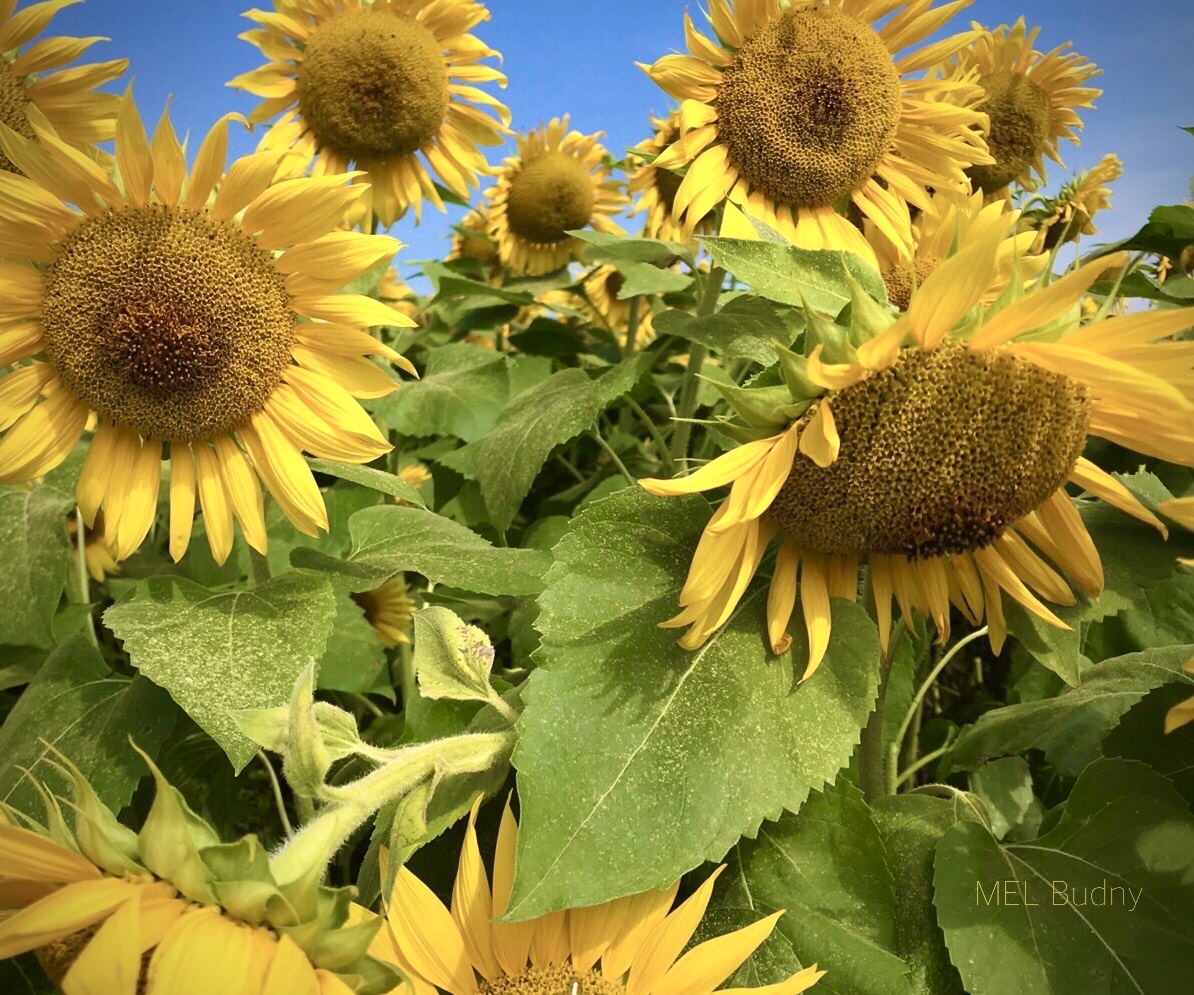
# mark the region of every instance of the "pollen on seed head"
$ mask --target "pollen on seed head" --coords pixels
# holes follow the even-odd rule
[[[507,210],[508,223],[512,231],[523,239],[540,244],[556,244],[567,239],[567,231],[583,228],[591,219],[595,203],[592,178],[582,163],[572,156],[560,151],[545,152],[523,163],[510,180]]]
[[[911,261],[902,261],[882,275],[887,290],[890,303],[902,312],[907,310],[914,290],[921,285],[939,264],[941,259],[929,257],[918,257]]]
[[[23,83],[13,70],[9,61],[0,57],[0,121],[25,138],[32,139],[36,137],[28,118],[27,109],[31,100]],[[20,170],[0,151],[0,169],[19,174]]]
[[[839,10],[819,7],[789,10],[746,42],[726,69],[717,94],[718,131],[733,164],[748,181],[776,202],[810,208],[829,205],[852,191],[871,174],[887,154],[899,121],[901,90],[899,75],[882,40],[869,25]]]
[[[114,210],[87,219],[61,243],[46,271],[46,294],[42,306],[47,356],[68,388],[101,417],[146,437],[182,441],[205,439],[234,430],[265,403],[290,361],[293,319],[283,279],[270,257],[232,223],[217,223],[207,214],[155,205]]]
[[[1049,94],[1024,74],[1007,70],[1000,70],[980,78],[979,83],[987,95],[979,108],[990,116],[990,129],[987,139],[990,153],[995,160],[995,164],[971,166],[967,172],[973,182],[985,192],[992,193],[1005,187],[1014,180],[1027,176],[1048,145],[1051,112]]]
[[[571,966],[546,965],[532,968],[519,975],[499,977],[480,983],[480,995],[624,995],[625,987],[603,977],[599,971],[575,972]]]
[[[441,47],[432,32],[415,20],[389,11],[362,9],[343,13],[314,27],[298,68],[297,85],[301,117],[321,147],[353,160],[382,159],[408,155],[418,150],[439,132],[449,106],[448,75]]]
[[[832,396],[832,408],[842,445],[836,462],[823,470],[798,453],[788,478],[771,507],[771,514],[785,531],[807,549],[830,554],[883,554],[927,558],[982,548],[998,538],[1010,524],[1037,508],[1066,481],[1084,447],[1091,405],[1084,386],[1004,353],[971,353],[964,344],[949,343],[931,351],[908,350],[894,366]]]

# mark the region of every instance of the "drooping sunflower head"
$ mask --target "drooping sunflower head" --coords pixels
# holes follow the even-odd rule
[[[403,644],[410,644],[414,613],[418,606],[403,575],[399,574],[389,579],[377,588],[352,595],[354,601],[363,609],[366,619],[378,634],[383,646],[391,647]]]
[[[690,627],[680,645],[696,649],[730,616],[776,535],[782,537],[768,600],[769,637],[776,653],[790,644],[787,629],[798,589],[812,649],[806,677],[816,669],[829,642],[829,597],[857,598],[858,567],[868,565],[882,642],[888,643],[893,595],[906,618],[918,612],[933,620],[945,639],[952,605],[977,625],[985,618],[996,650],[1005,639],[1004,593],[1051,624],[1064,625],[1043,603],[1074,604],[1073,586],[1094,597],[1104,584],[1099,556],[1065,487],[1075,486],[1164,531],[1164,526],[1123,485],[1082,456],[1087,437],[1098,437],[1174,463],[1194,466],[1194,345],[1170,338],[1194,324],[1194,309],[1145,312],[1080,324],[1082,295],[1103,274],[1125,264],[1123,255],[1100,258],[1058,279],[1025,288],[1013,279],[993,304],[983,303],[1002,276],[998,255],[1014,217],[1005,214],[935,269],[913,293],[906,314],[894,316],[857,289],[848,330],[810,312],[808,356],[782,351],[781,367],[790,398],[765,419],[756,404],[738,406],[751,417],[738,435],[748,441],[684,478],[642,484],[663,497],[733,485],[705,531],[680,598],[683,611],[664,625]]]
[[[181,992],[307,993],[376,995],[393,990],[401,979],[391,965],[370,958],[368,948],[382,922],[351,903],[352,890],[320,887],[321,866],[299,880],[276,881],[268,855],[254,835],[225,845],[146,756],[156,790],[151,810],[139,833],[121,825],[70,761],[48,761],[68,784],[72,798],[63,801],[38,784],[46,807],[48,829],[0,805],[0,960],[33,951],[51,981],[66,992],[99,992],[115,995],[176,995]]]
[[[868,220],[864,222],[863,232],[875,252],[890,302],[902,312],[907,309],[914,291],[957,247],[979,239],[989,226],[997,226],[1006,232],[1010,220],[1017,216],[1003,198],[985,205],[982,193],[977,191],[970,195],[952,191],[937,191],[932,194],[928,207],[919,214],[913,224],[914,254],[910,259],[904,257],[878,227]],[[1000,245],[997,257],[998,274],[984,296],[983,303],[992,304],[1015,275],[1027,281],[1037,278],[1049,261],[1047,255],[1033,248],[1037,236],[1031,232],[1010,233]]]
[[[631,215],[645,214],[645,234],[651,238],[684,242],[686,235],[683,224],[675,211],[675,198],[683,178],[673,170],[656,166],[654,160],[680,137],[678,112],[674,111],[662,119],[652,116],[651,122],[655,131],[652,137],[639,145],[636,151],[643,153],[628,181],[628,192],[635,202]],[[708,234],[711,230],[710,219],[701,219],[693,229],[694,233]]]
[[[497,183],[487,191],[490,239],[496,243],[502,264],[515,275],[541,275],[558,269],[576,257],[583,243],[567,232],[588,227],[610,234],[625,234],[611,218],[625,207],[628,200],[619,181],[610,176],[605,148],[598,142],[602,132],[587,136],[570,129],[567,115],[519,138],[516,155],[507,159],[499,173]]]
[[[451,248],[447,257],[448,261],[464,259],[476,259],[486,274],[500,273],[501,264],[497,244],[489,237],[490,220],[483,206],[472,210],[463,218],[453,236]]]
[[[1122,162],[1115,154],[1107,154],[1092,169],[1080,174],[1062,188],[1056,197],[1045,199],[1040,207],[1025,212],[1019,225],[1024,231],[1035,231],[1034,251],[1046,252],[1065,242],[1075,241],[1082,236],[1098,234],[1092,220],[1098,212],[1110,208],[1113,191],[1107,184],[1119,179],[1122,174]]]
[[[324,503],[301,451],[349,462],[368,462],[390,447],[353,397],[381,397],[397,386],[390,376],[366,357],[380,355],[413,373],[407,360],[363,329],[375,325],[409,325],[411,320],[369,297],[332,292],[393,254],[400,245],[391,238],[338,230],[346,211],[365,189],[338,177],[277,179],[284,151],[263,151],[236,161],[224,175],[228,119],[219,122],[201,144],[191,176],[167,115],[163,115],[151,145],[130,96],[117,119],[116,157],[123,188],[86,157],[46,132],[37,144],[0,125],[0,147],[25,174],[0,174],[4,204],[23,204],[20,212],[1,206],[0,366],[17,365],[0,383],[6,432],[0,443],[0,482],[30,480],[55,467],[75,447],[92,415],[98,420],[78,484],[78,502],[89,527],[102,509],[105,537],[119,560],[136,550],[156,517],[162,458],[170,459],[170,550],[177,560],[187,549],[197,497],[213,554],[222,563],[232,547],[234,517],[253,548],[265,551],[262,482],[295,525],[309,535],[328,525]]]
[[[0,122],[28,140],[36,140],[35,126],[50,132],[75,149],[86,150],[113,137],[118,97],[95,91],[95,87],[120,77],[129,68],[127,59],[63,68],[80,57],[94,42],[105,39],[91,38],[52,37],[25,48],[44,29],[65,3],[37,3],[14,14],[16,0],[0,0],[0,53],[8,53],[0,58]],[[0,152],[0,170],[20,172],[19,166]]]
[[[500,145],[510,119],[508,108],[475,84],[493,82],[505,87],[505,75],[482,61],[498,54],[467,32],[490,16],[484,4],[463,0],[274,0],[275,11],[251,10],[245,16],[261,26],[241,34],[272,61],[238,77],[229,84],[264,98],[250,118],[257,123],[284,114],[266,137],[270,147],[293,147],[318,160],[317,173],[342,173],[354,162],[365,173],[371,186],[371,209],[385,226],[391,224],[413,206],[418,219],[424,198],[444,209],[432,178],[465,199],[488,167],[479,146]]]
[[[966,167],[989,160],[980,131],[987,121],[974,107],[982,92],[969,80],[932,81],[911,77],[968,44],[976,32],[960,34],[915,51],[899,54],[941,27],[962,3],[929,10],[927,4],[892,3],[887,0],[798,0],[783,6],[776,0],[712,0],[709,15],[716,41],[698,33],[686,14],[689,55],[670,55],[643,69],[670,95],[680,101],[678,138],[653,163],[659,169],[689,165],[673,201],[686,233],[727,197],[801,247],[847,249],[873,260],[873,254],[858,229],[838,212],[848,202],[881,227],[905,257],[912,254],[910,205],[926,207],[928,187],[962,186]]]
[[[994,163],[974,165],[968,172],[975,186],[987,193],[996,193],[1014,182],[1030,188],[1045,175],[1044,160],[1046,156],[1061,165],[1058,145],[1063,138],[1078,144],[1076,130],[1083,126],[1077,110],[1091,107],[1102,91],[1086,85],[1089,80],[1101,74],[1101,70],[1077,53],[1068,52],[1069,42],[1043,54],[1033,48],[1040,28],[1028,30],[1022,17],[1013,25],[982,32],[973,44],[956,55],[950,76],[956,79],[975,77],[984,94],[980,107],[989,116],[988,147]]]
[[[692,895],[673,910],[678,884],[667,890],[648,892],[591,907],[554,912],[534,920],[511,923],[493,922],[507,907],[512,885],[518,826],[507,804],[501,822],[490,884],[475,833],[476,806],[470,818],[458,867],[450,910],[405,866],[398,871],[387,905],[388,930],[380,931],[369,952],[398,965],[411,979],[418,995],[440,991],[452,995],[621,995],[631,989],[638,995],[710,995],[768,938],[782,912],[684,951],[705,914],[719,870],[710,876]],[[772,988],[783,995],[800,995],[825,975],[812,964]],[[724,989],[732,995],[749,995],[755,988]]]

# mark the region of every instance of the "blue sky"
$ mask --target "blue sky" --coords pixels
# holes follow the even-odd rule
[[[1096,110],[1088,113],[1081,147],[1063,146],[1063,157],[1070,168],[1090,167],[1106,152],[1117,152],[1125,162],[1125,175],[1117,185],[1113,211],[1100,216],[1100,239],[1115,239],[1133,232],[1157,203],[1176,203],[1186,197],[1194,162],[1194,138],[1177,128],[1194,124],[1194,20],[1191,0],[1047,0],[977,0],[949,26],[955,31],[975,19],[988,26],[1009,23],[1022,13],[1042,29],[1037,46],[1049,48],[1066,40],[1105,70],[1096,83],[1105,90]],[[689,8],[700,23],[699,4],[670,0],[488,0],[492,18],[475,32],[503,54],[509,85],[502,97],[513,111],[515,128],[525,129],[563,113],[571,113],[574,125],[585,132],[605,130],[607,147],[616,153],[647,136],[648,112],[667,110],[667,97],[634,65],[683,48],[683,11]],[[248,111],[256,101],[224,86],[227,80],[262,63],[260,52],[235,36],[252,25],[240,16],[251,5],[243,0],[89,0],[60,13],[51,26],[53,34],[102,35],[112,39],[93,48],[94,58],[129,57],[138,103],[146,117],[155,119],[170,94],[177,131],[201,135],[218,116],[231,110]],[[442,256],[459,209],[444,216],[432,209],[416,229],[410,216],[392,230],[409,245],[405,260]],[[233,150],[250,151],[256,138],[242,133]],[[1061,170],[1051,168],[1050,188],[1065,180]],[[504,153],[494,149],[492,163]]]

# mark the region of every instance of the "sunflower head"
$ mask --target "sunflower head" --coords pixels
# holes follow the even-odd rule
[[[926,207],[929,187],[961,186],[966,166],[989,161],[979,130],[987,121],[973,106],[982,94],[970,79],[928,80],[913,75],[966,45],[975,32],[957,35],[914,52],[903,51],[941,27],[957,4],[938,9],[883,0],[799,0],[783,5],[777,0],[713,0],[709,12],[714,38],[700,34],[685,15],[689,55],[670,55],[643,69],[670,95],[680,101],[677,138],[652,163],[657,170],[688,166],[671,205],[687,234],[727,197],[801,247],[846,249],[873,260],[873,254],[857,228],[839,212],[849,203],[880,227],[905,257],[912,253],[910,206]]]
[[[474,84],[492,82],[505,86],[505,75],[482,63],[497,53],[466,32],[491,16],[482,4],[467,0],[377,0],[367,5],[356,0],[275,0],[276,12],[250,11],[245,15],[260,26],[240,36],[258,46],[271,62],[236,78],[230,84],[264,98],[251,119],[264,122],[283,112],[265,140],[269,147],[292,147],[317,160],[320,173],[343,173],[352,162],[364,170],[372,187],[368,206],[386,226],[413,207],[419,217],[424,198],[444,209],[432,177],[463,198],[488,168],[479,146],[500,144],[510,119],[508,108]]]
[[[1059,143],[1063,138],[1078,144],[1076,130],[1083,126],[1076,110],[1090,108],[1102,91],[1086,85],[1089,80],[1101,74],[1101,70],[1077,53],[1067,52],[1068,42],[1044,54],[1033,47],[1040,29],[1028,31],[1022,17],[1013,25],[982,32],[975,42],[956,56],[950,73],[951,79],[976,78],[984,94],[980,107],[989,117],[987,140],[993,164],[976,164],[968,172],[976,187],[993,194],[1015,182],[1030,188],[1035,185],[1034,174],[1043,180],[1045,156],[1060,164]]]
[[[58,465],[75,446],[92,416],[97,422],[78,486],[79,505],[89,527],[103,508],[105,537],[118,560],[131,555],[153,525],[163,456],[170,458],[170,550],[178,560],[188,545],[197,498],[213,553],[221,563],[232,549],[234,517],[251,545],[264,552],[263,482],[295,525],[313,536],[328,525],[323,500],[300,451],[352,462],[368,462],[390,447],[353,397],[382,397],[397,385],[369,356],[379,355],[413,373],[407,360],[364,330],[368,325],[412,325],[411,319],[373,299],[334,291],[395,253],[399,242],[339,229],[346,212],[365,190],[338,177],[292,177],[285,151],[267,150],[239,159],[224,174],[228,118],[218,123],[202,142],[190,177],[169,117],[163,114],[151,145],[131,96],[124,98],[117,125],[115,157],[122,185],[48,131],[35,143],[0,124],[0,148],[28,175],[0,174],[4,204],[25,206],[0,208],[0,221],[13,237],[1,247],[4,292],[0,306],[0,365],[21,364],[0,382],[11,401],[0,446],[0,481],[32,480]]]
[[[497,246],[502,264],[516,275],[540,275],[558,269],[576,257],[583,243],[567,232],[587,227],[611,234],[625,234],[610,218],[626,206],[627,199],[618,181],[610,177],[606,150],[597,142],[602,133],[586,136],[570,129],[567,115],[519,138],[517,155],[506,160],[495,185],[487,193],[488,235]]]
[[[96,87],[119,77],[128,69],[127,59],[63,68],[83,54],[97,40],[53,36],[27,48],[28,43],[46,28],[54,14],[66,4],[39,4],[15,14],[15,0],[8,0],[0,5],[0,53],[8,53],[0,58],[0,123],[27,139],[36,140],[35,126],[50,132],[75,149],[86,150],[113,137],[118,98],[114,95],[95,91]],[[0,151],[0,170],[18,173],[22,171],[6,154]]]
[[[0,809],[0,860],[4,868],[0,921],[0,959],[34,950],[51,981],[68,991],[141,992],[164,995],[181,990],[280,992],[299,991],[379,993],[391,991],[401,979],[391,966],[371,958],[367,951],[382,921],[352,908],[353,889],[332,889],[319,885],[324,866],[312,867],[296,879],[277,881],[269,857],[253,835],[225,845],[143,753],[155,783],[155,799],[139,833],[124,827],[101,801],[78,769],[62,756],[52,762],[70,789],[71,799],[61,800],[39,785],[46,808],[48,829],[10,809]],[[194,970],[204,971],[203,984],[196,984]]]
[[[1064,625],[1043,602],[1074,604],[1073,587],[1095,597],[1104,583],[1099,557],[1065,487],[1070,483],[1163,531],[1165,526],[1121,484],[1081,455],[1091,435],[1182,465],[1194,465],[1194,365],[1188,344],[1169,339],[1194,324],[1194,309],[1147,312],[1082,323],[1081,298],[1098,278],[1126,263],[1123,254],[1100,258],[1050,282],[1046,276],[1027,286],[1003,272],[998,258],[1015,216],[1003,213],[988,219],[977,234],[929,274],[898,318],[872,300],[857,285],[847,328],[809,310],[804,353],[779,350],[783,386],[725,393],[742,420],[729,427],[745,443],[682,479],[642,482],[650,492],[664,496],[732,486],[705,531],[680,598],[683,611],[664,625],[689,627],[680,644],[695,649],[726,621],[764,558],[771,538],[782,537],[768,600],[769,638],[776,653],[790,644],[787,627],[799,588],[810,645],[809,676],[823,657],[829,638],[829,598],[856,599],[859,566],[868,566],[882,641],[887,646],[893,596],[907,619],[917,612],[932,619],[945,640],[952,606],[977,625],[985,618],[996,650],[1006,635],[1002,599],[1005,594],[1051,624]]]
[[[1122,176],[1122,162],[1115,154],[1107,154],[1092,169],[1080,174],[1064,186],[1056,197],[1046,199],[1041,206],[1025,213],[1020,225],[1023,230],[1035,232],[1034,251],[1048,252],[1058,245],[1077,240],[1083,236],[1098,234],[1092,220],[1098,212],[1110,208],[1112,191],[1108,185]]]
[[[431,995],[437,990],[453,995],[539,995],[621,995],[629,989],[643,995],[681,991],[697,995],[711,995],[770,935],[782,913],[778,912],[740,930],[684,950],[704,916],[719,870],[710,875],[691,897],[672,910],[678,888],[643,893],[593,907],[555,912],[534,920],[510,923],[492,921],[506,909],[512,885],[517,826],[508,803],[502,817],[490,882],[474,832],[477,806],[470,817],[456,878],[450,911],[406,866],[398,870],[387,906],[388,929],[378,933],[370,952],[396,964],[411,978],[416,995]],[[798,995],[812,987],[824,974],[813,965],[780,982],[784,995]],[[735,995],[748,995],[753,989],[729,989]]]
[[[375,630],[384,646],[391,647],[403,644],[410,645],[414,614],[418,606],[403,575],[399,574],[389,579],[377,588],[352,595],[353,600],[363,609],[366,619]]]
[[[645,234],[651,238],[683,242],[686,236],[682,222],[675,212],[675,198],[683,178],[673,170],[656,166],[654,160],[680,137],[679,114],[674,111],[665,118],[652,117],[653,136],[635,149],[630,158],[636,165],[628,180],[628,193],[635,200],[631,215],[645,214]],[[712,226],[708,219],[701,219],[694,231],[704,234],[711,233]]]

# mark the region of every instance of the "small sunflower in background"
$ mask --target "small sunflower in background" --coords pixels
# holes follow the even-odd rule
[[[992,307],[980,304],[1000,277],[999,253],[1013,218],[1007,215],[931,272],[898,319],[858,290],[848,331],[808,314],[814,347],[808,358],[783,351],[780,361],[792,403],[777,405],[768,424],[756,411],[748,441],[680,479],[641,481],[648,492],[665,497],[733,486],[704,531],[679,600],[683,611],[662,625],[688,628],[679,645],[695,650],[730,617],[774,537],[782,537],[768,597],[768,635],[775,653],[789,645],[788,627],[798,590],[811,646],[806,679],[823,659],[830,635],[830,597],[856,599],[859,566],[867,563],[882,645],[889,648],[893,595],[905,620],[923,614],[948,638],[951,604],[977,626],[985,619],[996,652],[1005,639],[1004,594],[1051,624],[1065,626],[1043,602],[1075,604],[1071,584],[1094,598],[1104,587],[1100,557],[1065,486],[1071,484],[1164,532],[1164,525],[1119,482],[1081,455],[1090,436],[1174,463],[1194,467],[1194,343],[1169,339],[1194,324],[1194,308],[1144,312],[1079,324],[1082,294],[1106,272],[1126,263],[1124,254],[1103,257],[1049,283],[1025,290],[1013,283]]]
[[[585,298],[590,309],[595,312],[598,322],[605,325],[624,347],[631,319],[631,299],[620,299],[618,295],[625,283],[625,277],[612,265],[603,265],[597,267],[582,283]],[[637,317],[635,342],[639,346],[644,346],[656,339],[651,310],[645,299],[640,299]]]
[[[383,920],[350,905],[344,890],[318,886],[323,867],[308,868],[300,879],[281,884],[274,879],[268,855],[254,835],[225,845],[142,753],[155,780],[153,807],[139,833],[123,826],[69,760],[50,761],[67,779],[74,798],[62,802],[39,785],[47,807],[48,830],[0,803],[0,961],[32,951],[52,983],[69,995],[183,995],[187,993],[242,993],[246,995],[374,995],[397,990],[400,979],[390,966],[370,958],[366,949]]]
[[[484,5],[467,0],[274,0],[275,11],[252,10],[244,15],[261,26],[239,36],[260,48],[271,62],[232,80],[229,84],[265,99],[249,117],[256,124],[283,114],[264,139],[266,147],[296,148],[315,161],[315,175],[343,173],[354,163],[370,184],[369,206],[384,227],[391,225],[412,208],[419,220],[424,199],[444,210],[435,180],[463,199],[479,184],[478,176],[489,168],[479,146],[501,146],[510,120],[508,108],[476,84],[507,84],[504,74],[482,62],[499,54],[467,32],[491,16]]]
[[[626,897],[592,907],[559,911],[526,922],[504,923],[491,921],[507,907],[512,884],[518,828],[508,803],[501,819],[490,886],[475,832],[476,806],[468,822],[449,910],[406,866],[399,869],[386,907],[388,929],[380,931],[370,948],[371,956],[397,964],[412,981],[414,995],[474,995],[478,990],[503,995],[623,995],[710,995],[753,954],[772,932],[783,912],[776,912],[748,926],[686,949],[704,915],[719,871],[709,876],[691,897],[672,910],[678,887]],[[813,965],[767,987],[719,989],[727,995],[797,995],[812,988],[825,973]]]
[[[104,537],[102,515],[97,517],[94,527],[83,526],[84,536],[83,555],[89,576],[98,583],[102,583],[108,576],[120,574],[120,567],[112,548]],[[78,523],[73,512],[67,520],[67,530],[73,545],[78,548]]]
[[[503,280],[502,265],[497,244],[489,236],[490,222],[484,206],[471,209],[456,227],[446,261],[450,262],[467,259],[475,260],[480,267],[482,277],[495,286],[500,286]]]
[[[965,168],[990,160],[982,134],[987,119],[975,107],[983,92],[968,79],[926,80],[915,75],[939,63],[973,40],[978,32],[968,31],[899,55],[944,26],[963,2],[930,9],[929,4],[870,0],[795,0],[785,6],[774,0],[711,0],[708,14],[717,41],[700,34],[685,14],[689,55],[669,55],[642,69],[678,101],[681,136],[654,161],[657,168],[689,167],[674,197],[674,210],[687,233],[726,197],[800,247],[849,250],[873,262],[874,255],[857,227],[837,211],[842,202],[850,202],[886,234],[905,257],[913,252],[910,206],[927,207],[928,188],[965,187]]]
[[[967,172],[976,186],[988,194],[998,193],[1014,182],[1031,189],[1045,177],[1044,157],[1062,165],[1058,146],[1062,139],[1079,144],[1075,130],[1083,126],[1077,110],[1091,108],[1102,91],[1085,84],[1103,71],[1077,53],[1067,52],[1068,42],[1042,54],[1033,48],[1040,29],[1027,30],[1023,16],[1011,28],[1006,25],[987,31],[973,25],[981,34],[974,44],[958,53],[946,77],[957,80],[976,78],[985,95],[978,107],[989,116],[988,147],[994,163],[976,164]]]
[[[982,193],[978,191],[968,195],[951,191],[934,192],[927,208],[919,214],[913,224],[914,252],[910,259],[903,256],[873,223],[865,220],[863,231],[875,252],[890,302],[901,311],[907,310],[912,294],[951,253],[956,245],[966,245],[981,238],[988,227],[995,226],[1005,231],[1017,215],[1002,199],[985,206]],[[997,257],[998,273],[984,297],[983,303],[993,303],[1014,276],[1027,281],[1035,280],[1048,264],[1048,255],[1031,251],[1037,236],[1034,232],[1008,233],[1000,245]]]
[[[113,139],[119,96],[95,91],[96,87],[120,77],[129,67],[126,59],[62,68],[82,56],[100,38],[49,37],[18,52],[46,28],[55,14],[68,4],[61,2],[36,3],[15,14],[16,0],[0,0],[0,52],[9,54],[0,58],[0,122],[28,140],[37,140],[36,126],[51,132],[72,148],[89,151],[97,144]],[[22,170],[0,151],[0,169],[13,173]]]
[[[674,111],[663,119],[652,116],[653,136],[638,146],[631,154],[631,161],[638,163],[628,179],[628,191],[635,204],[630,216],[645,214],[644,226],[646,237],[683,243],[689,237],[674,210],[675,197],[683,178],[672,170],[656,166],[654,160],[680,137],[678,112]],[[701,218],[693,227],[693,234],[709,234],[713,231],[709,219]],[[643,157],[634,154],[645,153]]]
[[[416,323],[419,306],[418,295],[407,283],[395,266],[391,266],[377,285],[376,296],[385,301],[396,311],[411,320],[412,324]]]
[[[352,599],[363,609],[366,619],[377,633],[382,645],[388,648],[403,644],[410,645],[413,626],[413,615],[419,605],[412,596],[404,575],[398,574],[386,581],[376,589],[351,595]]]
[[[1048,252],[1058,245],[1077,240],[1081,236],[1095,235],[1098,231],[1092,221],[1096,214],[1111,207],[1112,189],[1106,185],[1120,178],[1122,174],[1122,162],[1115,154],[1107,154],[1090,170],[1080,174],[1064,186],[1056,197],[1042,199],[1042,206],[1024,211],[1021,222],[1021,229],[1036,231],[1033,252]]]
[[[622,235],[625,231],[611,219],[629,203],[620,182],[611,176],[607,151],[599,142],[602,132],[586,136],[570,128],[567,114],[532,132],[519,136],[516,155],[506,159],[498,174],[498,182],[487,191],[488,234],[497,247],[502,264],[515,276],[540,275],[557,270],[576,258],[584,243],[566,233],[587,227],[609,234]]]
[[[202,140],[191,175],[167,114],[162,116],[151,146],[134,102],[127,96],[118,117],[115,157],[123,187],[83,155],[46,132],[35,143],[0,125],[0,148],[27,176],[0,172],[3,204],[22,204],[20,214],[0,204],[0,224],[11,236],[0,247],[0,366],[19,364],[0,381],[0,423],[9,426],[0,440],[0,482],[21,482],[42,476],[65,459],[97,418],[76,491],[84,522],[92,528],[102,508],[104,536],[118,561],[136,551],[156,519],[162,459],[169,458],[169,549],[177,561],[188,547],[197,499],[214,558],[223,563],[232,548],[234,518],[251,546],[264,553],[267,541],[260,479],[298,530],[313,536],[329,526],[323,498],[301,452],[354,463],[371,461],[391,447],[354,397],[380,397],[397,387],[389,375],[366,357],[380,355],[413,374],[408,360],[363,330],[370,326],[412,324],[409,319],[374,299],[334,291],[393,254],[401,245],[392,238],[335,230],[364,189],[339,177],[275,179],[275,168],[289,153],[269,150],[236,160],[225,174],[227,118]]]

